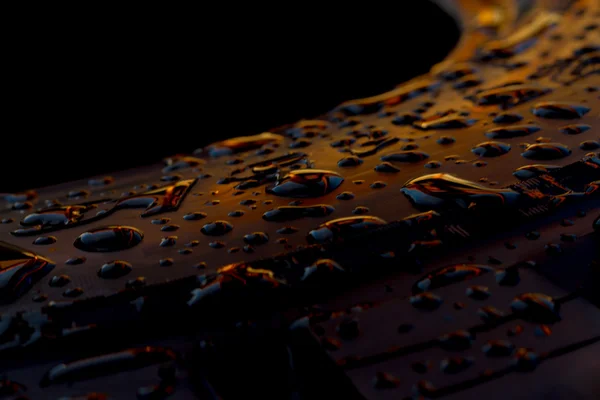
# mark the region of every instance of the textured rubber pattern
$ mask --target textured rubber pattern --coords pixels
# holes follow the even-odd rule
[[[600,321],[600,165],[599,111],[600,9],[599,1],[455,1],[439,2],[462,22],[463,36],[455,51],[432,71],[379,96],[349,101],[317,119],[297,122],[260,135],[227,140],[156,165],[29,192],[3,195],[7,206],[1,213],[0,318],[0,397],[92,399],[221,398],[494,399],[599,399]]]

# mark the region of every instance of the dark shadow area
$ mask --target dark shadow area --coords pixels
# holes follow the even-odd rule
[[[171,154],[187,152],[224,138],[261,132],[273,127],[322,114],[345,100],[377,94],[428,70],[433,64],[442,60],[457,42],[459,31],[454,21],[435,5],[425,1],[414,1],[409,5],[387,6],[368,3],[330,16],[320,10],[304,10],[275,19],[268,14],[238,17],[203,15],[193,24],[170,18],[166,21],[140,21],[135,24],[95,24],[87,27],[88,21],[80,21],[81,30],[57,28],[32,40],[32,45],[19,48],[6,62],[11,72],[8,84],[2,169],[4,177],[0,191],[9,192],[48,185],[151,163]]]

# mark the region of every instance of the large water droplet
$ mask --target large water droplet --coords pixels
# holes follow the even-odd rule
[[[331,192],[340,186],[343,182],[344,178],[334,172],[330,171],[311,169],[304,170],[296,170],[290,173],[275,185],[267,188],[265,192],[279,196],[296,198],[317,197],[323,196]]]
[[[560,102],[543,102],[535,105],[532,110],[532,113],[538,117],[552,119],[575,119],[580,118],[591,110],[590,109],[582,105],[562,103]]]
[[[233,225],[226,221],[219,220],[207,224],[202,227],[201,232],[206,235],[211,236],[220,236],[225,234],[229,232],[233,229]]]
[[[600,141],[594,140],[588,140],[580,143],[580,149],[587,151],[589,151],[596,150],[600,148]]]
[[[506,139],[526,136],[534,133],[539,131],[541,129],[535,125],[516,125],[514,126],[495,128],[487,131],[485,135],[490,138],[495,139]]]
[[[448,174],[439,173],[424,176],[411,180],[405,184],[401,191],[416,208],[428,210],[449,207],[454,207],[467,208],[473,203],[479,207],[503,207],[514,204],[518,201],[521,195],[516,192],[509,189],[493,189],[479,185],[476,183],[461,179]]]
[[[309,232],[307,237],[308,243],[323,243],[343,240],[348,237],[367,230],[373,229],[386,224],[386,221],[376,217],[370,216],[352,216],[336,219],[322,224],[316,229]]]
[[[482,143],[471,149],[473,153],[481,157],[497,157],[508,153],[511,148],[510,144],[494,141],[490,141]]]
[[[98,271],[98,277],[106,279],[116,279],[122,277],[126,275],[132,271],[132,265],[124,261],[115,260],[104,264]]]
[[[74,243],[75,247],[81,250],[89,252],[108,252],[119,251],[131,248],[140,243],[143,238],[143,233],[139,230],[135,228],[126,226],[108,226],[91,230],[78,236]]]
[[[513,173],[514,176],[521,180],[527,180],[531,178],[550,173],[561,168],[560,166],[554,165],[535,164],[523,166],[515,170]]]
[[[539,293],[525,293],[515,298],[510,305],[513,312],[522,319],[536,323],[549,324],[557,322],[561,319],[559,315],[559,305],[549,296]]]
[[[529,145],[521,155],[526,158],[530,159],[539,160],[550,160],[563,158],[570,155],[572,152],[568,147],[562,144],[558,143],[536,143],[536,144]]]

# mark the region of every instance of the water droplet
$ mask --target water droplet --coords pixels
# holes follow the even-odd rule
[[[504,340],[489,340],[482,348],[483,353],[488,357],[506,357],[510,356],[514,353],[516,348],[510,341]]]
[[[253,232],[255,233],[248,234],[244,236],[244,242],[248,244],[256,246],[257,245],[261,245],[267,243],[269,239],[268,235],[262,232]]]
[[[532,110],[532,113],[538,117],[552,119],[575,119],[580,118],[591,110],[590,109],[582,105],[562,103],[558,102],[543,102],[535,105]]]
[[[42,294],[37,294],[32,297],[32,301],[39,303],[44,302],[47,300],[48,300],[48,295]],[[4,393],[1,389],[2,389],[0,385],[0,392],[0,393]]]
[[[495,139],[506,139],[527,136],[534,133],[539,131],[541,129],[537,126],[533,125],[516,125],[514,126],[495,128],[487,131],[485,135],[490,138]]]
[[[142,276],[141,276],[134,279],[130,280],[127,281],[125,287],[131,289],[135,289],[140,288],[146,285],[146,278]]]
[[[540,238],[541,236],[541,234],[537,231],[531,231],[525,234],[526,238],[530,240],[536,240]]]
[[[600,141],[594,140],[588,140],[580,143],[580,149],[587,151],[595,150],[600,148]]]
[[[532,351],[524,348],[519,348],[516,352],[514,357],[513,364],[518,371],[527,372],[533,371],[538,365],[540,360],[538,355]]]
[[[443,359],[440,363],[440,369],[443,373],[450,374],[456,374],[464,371],[470,367],[473,363],[473,358],[456,357],[449,358]]]
[[[560,132],[569,135],[577,135],[585,132],[592,128],[591,127],[591,126],[583,124],[570,124],[564,126],[560,128],[559,129]]]
[[[173,174],[169,175],[165,175],[160,177],[160,180],[164,182],[175,182],[180,180],[183,179],[183,176],[178,174]]]
[[[375,181],[369,186],[373,189],[382,189],[386,187],[387,185],[385,182],[381,181]]]
[[[78,256],[80,257],[73,257],[66,260],[65,263],[67,265],[78,265],[82,264],[86,261],[86,257]]]
[[[547,337],[551,335],[553,333],[552,332],[551,328],[547,325],[539,325],[541,326],[537,326],[534,331],[534,335],[538,337]]]
[[[493,323],[498,320],[503,318],[506,315],[501,311],[492,306],[485,306],[487,307],[483,307],[478,310],[478,314],[482,319],[485,323]]]
[[[547,160],[558,159],[563,158],[571,154],[572,152],[568,147],[562,144],[558,143],[537,143],[535,144],[529,145],[521,155],[526,158],[530,159],[539,160]]]
[[[519,271],[517,267],[508,267],[508,268],[496,270],[495,276],[496,278],[496,282],[501,286],[516,286],[520,281],[520,276]]]
[[[362,206],[357,206],[352,212],[353,214],[358,215],[363,215],[369,213],[369,208]]]
[[[339,336],[344,340],[352,340],[357,338],[360,334],[359,324],[358,320],[354,318],[355,319],[345,319],[340,322],[336,329]]]
[[[56,243],[56,237],[52,236],[43,236],[36,238],[33,242],[33,244],[38,245],[50,245]]]
[[[371,147],[363,150],[351,150],[352,154],[359,157],[365,157],[373,155],[377,153],[381,150],[390,146],[397,143],[400,139],[395,137],[391,137],[386,139],[377,139],[369,143],[363,143],[362,146],[368,145]]]
[[[390,374],[383,372],[377,372],[375,377],[373,383],[374,388],[383,390],[384,389],[392,389],[397,388],[400,384],[399,379]]]
[[[114,261],[110,261],[106,263],[99,269],[97,274],[100,278],[109,279],[116,279],[122,277],[126,275],[132,271],[132,265],[124,261],[116,260]]]
[[[75,247],[81,250],[89,252],[106,252],[119,251],[131,248],[140,243],[143,238],[143,233],[136,228],[124,226],[108,226],[91,230],[78,236],[74,243]]]
[[[73,298],[78,297],[84,293],[83,289],[79,287],[74,288],[68,289],[63,292],[63,296],[69,298]]]
[[[563,251],[561,245],[559,244],[550,243],[545,245],[545,250],[548,255],[552,256],[556,256],[561,255]]]
[[[67,284],[71,282],[71,278],[67,275],[63,274],[62,275],[54,276],[50,279],[49,284],[50,287],[63,287],[67,285]]]
[[[406,162],[410,163],[419,162],[429,158],[429,155],[426,153],[418,151],[404,151],[402,152],[394,153],[383,156],[381,158],[382,161],[391,162]]]
[[[8,224],[14,222],[14,219],[10,218],[3,218],[0,222],[3,224]]]
[[[419,114],[411,112],[407,112],[397,116],[390,122],[395,125],[412,125],[414,122],[422,120],[422,118]]]
[[[83,190],[76,190],[68,192],[67,196],[66,197],[70,199],[75,199],[82,198],[86,197],[90,195],[90,192],[82,189]]]
[[[169,218],[161,218],[159,219],[153,219],[152,218],[151,223],[157,225],[161,225],[169,223],[172,220]]]
[[[443,350],[450,351],[464,351],[470,349],[474,340],[473,335],[468,331],[464,330],[460,330],[441,336],[438,340],[439,345]]]
[[[477,121],[473,119],[468,119],[459,115],[458,113],[452,112],[446,112],[437,114],[423,120],[413,122],[414,127],[424,130],[439,129],[454,129],[467,128]]]
[[[520,194],[509,189],[493,189],[446,174],[439,173],[424,176],[411,180],[405,184],[401,191],[416,208],[429,210],[447,207],[456,207],[467,208],[473,203],[479,207],[503,207],[514,204],[519,200]]]
[[[525,293],[515,298],[510,305],[513,312],[522,319],[535,323],[547,324],[551,324],[560,320],[559,311],[559,305],[555,303],[551,297],[540,293]]]
[[[383,173],[396,173],[400,172],[400,169],[388,162],[383,162],[375,167],[374,169],[376,172]]]
[[[486,300],[491,295],[488,288],[484,286],[471,286],[466,289],[466,295],[471,298],[475,300]]]
[[[363,160],[356,156],[349,156],[343,158],[338,161],[338,166],[341,167],[355,167],[361,165],[363,162]]]
[[[419,374],[423,374],[427,373],[430,369],[432,364],[428,361],[416,361],[411,364],[411,368],[414,372]]]
[[[308,234],[307,239],[309,243],[321,243],[337,241],[342,241],[349,236],[385,225],[386,221],[376,217],[370,216],[351,216],[332,220],[320,225],[317,229],[311,230]]]
[[[520,121],[524,118],[521,115],[513,113],[502,113],[498,115],[493,119],[493,122],[498,124],[511,123],[515,123]]]
[[[531,178],[550,173],[561,168],[560,166],[552,165],[535,164],[523,166],[515,170],[513,173],[514,176],[521,180],[527,180]]]
[[[281,136],[266,132],[257,135],[238,137],[215,143],[207,147],[204,152],[213,157],[217,157],[235,154],[261,148],[264,145],[281,143],[283,139]]]
[[[497,157],[508,153],[511,148],[510,144],[494,141],[490,141],[488,142],[484,142],[479,144],[475,147],[470,150],[478,156],[483,157]]]
[[[521,325],[516,325],[516,326],[507,330],[507,336],[513,337],[521,334],[524,330],[523,326]]]
[[[410,297],[409,301],[413,307],[423,310],[431,311],[435,310],[439,308],[443,302],[442,298],[430,292],[423,292]]]
[[[425,164],[424,165],[425,168],[432,169],[436,169],[441,168],[442,164],[441,162],[437,161],[433,160],[435,161],[431,161]]]
[[[339,140],[330,143],[330,146],[334,148],[336,148],[350,146],[356,142],[356,139],[352,138],[347,138]]]
[[[309,206],[282,206],[268,211],[263,214],[262,218],[267,221],[273,221],[280,222],[301,219],[306,217],[315,218],[326,217],[335,211],[333,206],[322,204]]]
[[[471,279],[493,270],[489,267],[480,265],[473,265],[463,264],[461,265],[455,265],[441,268],[428,274],[415,283],[412,288],[413,293],[418,293],[432,290]]]
[[[456,142],[456,140],[454,137],[448,136],[442,136],[438,138],[436,142],[441,145],[448,145],[452,144]]]
[[[291,172],[273,186],[267,188],[266,192],[277,196],[298,198],[313,197],[319,197],[328,194],[340,186],[344,179],[339,175],[334,172],[330,171],[310,169],[298,170]]]
[[[168,236],[162,238],[160,243],[160,247],[171,247],[175,245],[176,244],[177,236]]]
[[[179,225],[173,224],[168,224],[170,225],[166,225],[162,226],[160,230],[164,232],[170,232],[178,230],[180,227]]]
[[[166,267],[171,266],[174,264],[174,260],[171,258],[164,258],[159,260],[159,265],[162,267]]]
[[[342,192],[336,196],[336,199],[345,201],[354,199],[355,195],[353,193],[349,192]]]
[[[225,234],[229,232],[233,229],[233,225],[226,221],[219,220],[204,225],[201,230],[202,233],[209,236],[220,236]]]
[[[552,90],[538,87],[516,84],[487,90],[479,91],[476,95],[472,96],[472,100],[479,106],[498,105],[504,108],[510,108],[542,96],[550,92]]]
[[[400,150],[405,151],[410,151],[417,150],[419,147],[419,145],[415,143],[410,143],[403,145],[400,149]]]
[[[309,146],[313,143],[309,140],[305,139],[298,139],[294,141],[288,146],[291,149],[295,149],[304,148]]]
[[[203,219],[207,217],[207,214],[203,212],[192,212],[185,214],[183,217],[184,220],[190,221],[194,221]]]

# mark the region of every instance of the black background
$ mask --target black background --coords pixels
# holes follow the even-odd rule
[[[4,127],[1,167],[3,192],[24,190],[152,163],[167,155],[191,151],[223,138],[261,132],[273,127],[322,114],[344,100],[378,94],[414,76],[428,71],[433,64],[442,60],[458,40],[459,32],[455,22],[436,6],[425,0],[393,5],[365,3],[355,7],[339,6],[326,10],[304,6],[282,10],[254,7],[244,10],[233,4],[224,4],[221,10],[153,10],[149,13],[127,12],[92,13],[57,21],[42,29],[25,26],[10,32],[9,41],[12,45],[6,57]]]

